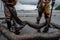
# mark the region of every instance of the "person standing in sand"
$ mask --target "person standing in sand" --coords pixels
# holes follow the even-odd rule
[[[51,26],[48,24],[50,24],[49,20],[50,22],[49,14],[50,8],[50,4],[51,0],[39,0],[37,5],[38,11],[38,13],[37,22],[35,23],[39,24],[41,22],[39,22],[41,19],[43,13],[44,13],[45,19],[47,26]],[[55,0],[52,0],[52,5],[56,4],[55,3]],[[40,29],[38,29],[38,32],[40,32]],[[47,29],[46,28],[46,30],[47,30]]]
[[[14,8],[15,4],[16,6],[17,0],[2,0],[4,5],[4,11],[7,24],[8,29],[10,30],[11,26],[12,27],[11,23],[11,19],[12,21],[13,19],[19,24],[23,26],[25,26],[24,23],[25,22],[23,22],[17,17],[17,13],[15,7]],[[17,27],[15,33],[18,34],[19,34],[19,29],[18,31]],[[23,28],[23,27],[22,26],[22,28]]]

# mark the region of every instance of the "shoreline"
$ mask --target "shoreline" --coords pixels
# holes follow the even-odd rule
[[[21,12],[17,12],[19,18],[20,17],[37,17],[38,16],[38,12],[31,12],[29,13],[30,12],[23,13],[25,12],[19,13]],[[60,16],[60,12],[56,11],[58,12],[53,12],[52,16]],[[0,17],[5,17],[4,12],[0,12]]]

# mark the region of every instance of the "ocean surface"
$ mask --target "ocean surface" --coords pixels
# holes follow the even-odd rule
[[[38,13],[37,10],[19,10],[17,11],[18,15],[22,15],[23,17],[19,17],[22,21],[30,21],[34,23],[36,23],[36,18]],[[53,10],[53,15],[52,15],[52,19],[51,22],[55,23],[60,25],[60,10]],[[21,31],[21,34],[28,34],[28,33],[37,32],[36,29],[34,29],[28,26],[27,24]],[[55,31],[60,31],[58,29],[55,29],[55,28],[49,28],[49,32],[55,32]],[[0,36],[0,40],[8,40],[3,35]],[[0,17],[4,16],[4,13],[3,12],[0,12]],[[42,17],[41,22],[44,22],[45,21],[44,16]],[[0,23],[5,20],[0,20]],[[33,14],[33,15],[32,14]],[[27,16],[26,15],[27,15]],[[32,16],[32,17],[31,17]],[[4,24],[3,24],[4,25]],[[43,29],[42,29],[43,30]]]

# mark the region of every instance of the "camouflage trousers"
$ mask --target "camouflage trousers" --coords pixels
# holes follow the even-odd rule
[[[10,11],[6,5],[4,5],[4,9],[5,19],[7,24],[7,28],[10,30],[12,26],[12,24],[15,28],[16,30],[17,24],[16,26],[16,22],[12,15]],[[17,16],[16,10],[14,6],[13,6],[9,9],[11,9],[11,11],[15,12],[14,15]]]
[[[45,18],[49,18],[48,17],[50,14],[49,10],[50,12],[50,5],[49,4],[47,5],[42,7],[38,7],[38,16],[41,17],[42,15],[43,13],[45,17]]]
[[[13,17],[11,13],[7,7],[8,6],[4,5],[4,12],[6,21],[10,21],[14,18]],[[10,9],[13,9],[11,10],[15,12],[15,14],[14,12],[15,16],[17,16],[16,9],[14,7],[14,6]]]

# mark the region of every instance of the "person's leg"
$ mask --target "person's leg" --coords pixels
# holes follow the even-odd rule
[[[17,16],[17,14],[16,10],[14,6],[10,7],[11,6],[8,7],[10,12],[14,19],[21,27],[17,28],[19,27],[15,27],[15,34],[19,34],[20,32],[18,31],[22,29],[23,27],[24,29],[25,24],[26,26],[25,22],[21,21]]]
[[[45,27],[43,32],[48,32],[50,26],[50,22],[49,15],[48,14],[50,13],[46,14],[45,12],[45,18],[47,26]]]
[[[38,10],[38,14],[37,21],[36,23],[39,24],[42,16],[42,11],[40,10]],[[41,32],[39,28],[37,31],[37,32]]]
[[[11,26],[11,22],[9,21],[5,21],[7,22],[7,26],[10,31]]]
[[[17,13],[13,5],[12,7],[8,6],[9,10],[11,13],[16,22],[20,25],[25,26],[25,23],[18,18],[15,14]]]
[[[7,27],[10,31],[11,25],[11,15],[7,7],[6,6],[5,4],[4,6],[4,12],[6,19]]]
[[[39,11],[38,9],[38,13],[37,22],[35,23],[39,24],[42,16],[42,11]]]
[[[45,8],[44,13],[46,22],[47,26],[47,28],[46,26],[43,32],[48,32],[50,25],[50,17],[49,12],[50,14],[49,10],[50,12],[50,5],[48,4],[47,6],[47,3],[45,7],[44,10]]]
[[[13,30],[15,29],[14,33],[18,35],[20,34],[19,30],[20,31],[19,27],[17,27],[17,24],[14,18],[12,19],[13,23],[12,25],[13,27],[14,25]]]
[[[12,18],[13,22],[13,25],[15,29],[15,32],[14,33],[18,35],[19,34],[21,33],[19,32],[20,30],[17,26],[17,24],[12,14],[11,13],[13,20]],[[17,17],[16,9],[13,7],[12,11],[14,12],[15,11],[14,15]]]

